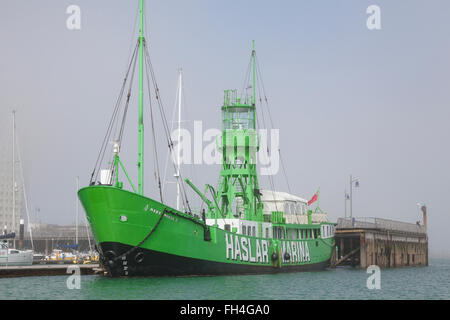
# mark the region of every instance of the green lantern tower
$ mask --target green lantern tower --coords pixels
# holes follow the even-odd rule
[[[255,114],[255,58],[254,41],[253,43],[252,58],[253,80],[253,95],[242,100],[237,95],[237,90],[225,90],[224,99],[222,108],[222,135],[218,143],[218,148],[222,153],[222,165],[219,185],[215,201],[218,205],[223,217],[262,221],[262,211],[263,207],[259,187],[256,168],[256,162],[257,152],[259,148],[259,138],[257,132]]]

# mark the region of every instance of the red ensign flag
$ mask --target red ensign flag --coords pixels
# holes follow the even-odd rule
[[[308,201],[308,206],[314,202],[318,199],[318,196],[316,192],[313,197]]]

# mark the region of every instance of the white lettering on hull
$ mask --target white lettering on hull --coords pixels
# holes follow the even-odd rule
[[[242,236],[241,241],[242,257],[242,261],[247,262],[249,261],[249,256],[247,246],[248,243],[247,238],[243,237]]]
[[[226,232],[225,237],[226,235],[225,243],[226,241],[226,258],[229,259],[230,259],[230,255],[232,259],[234,258],[233,251],[233,239],[231,235],[229,238],[229,236]]]
[[[243,236],[234,235],[226,233],[225,235],[226,253],[226,259],[229,260],[254,263],[269,264],[269,244],[267,240],[261,239],[254,239]],[[309,247],[307,242],[301,241],[281,241],[281,257],[284,263],[289,263],[287,262],[295,263],[310,262],[311,260]],[[284,254],[285,252],[289,253],[291,259],[285,260]]]

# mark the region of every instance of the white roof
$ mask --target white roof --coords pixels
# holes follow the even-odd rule
[[[308,201],[304,199],[294,195],[284,192],[268,190],[259,190],[262,194],[262,201],[293,201],[307,203]]]

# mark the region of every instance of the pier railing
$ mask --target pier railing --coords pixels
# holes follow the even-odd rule
[[[376,229],[405,232],[414,233],[426,234],[426,228],[422,225],[392,220],[380,218],[368,217],[356,217],[354,218],[338,218],[337,229],[348,229],[352,228],[369,229]]]

